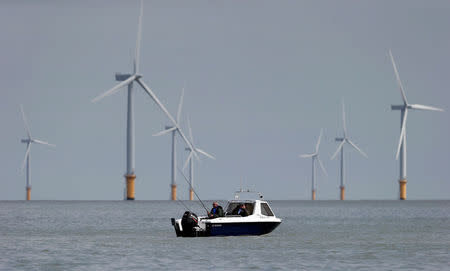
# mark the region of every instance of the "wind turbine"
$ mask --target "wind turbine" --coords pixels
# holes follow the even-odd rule
[[[343,137],[334,138],[336,142],[341,142],[338,147],[336,151],[331,158],[333,160],[336,156],[339,151],[341,152],[341,156],[340,181],[340,200],[344,200],[345,198],[345,190],[344,181],[345,177],[344,170],[344,147],[345,143],[347,143],[367,158],[367,155],[354,143],[348,138],[347,133],[345,110],[344,102],[342,100],[342,107],[343,129]]]
[[[215,157],[205,152],[205,151],[195,147],[190,123],[189,118],[187,119],[189,132],[190,139],[194,147],[192,148],[188,147],[184,149],[189,152],[189,154],[184,166],[183,168],[184,170],[189,162],[189,179],[190,183],[189,192],[189,199],[192,201],[194,197],[194,192],[193,188],[194,184],[193,161],[193,155],[196,152],[200,153],[207,157],[211,159],[215,159]]]
[[[135,156],[134,130],[133,89],[133,84],[134,82],[138,83],[157,105],[166,115],[172,123],[174,127],[177,127],[180,135],[185,142],[190,148],[192,145],[179,127],[178,124],[165,107],[159,100],[152,90],[142,81],[142,76],[139,72],[139,63],[140,45],[142,28],[143,6],[143,1],[141,0],[139,20],[135,54],[135,56],[132,74],[126,74],[116,73],[115,77],[117,81],[122,81],[120,83],[92,100],[92,102],[96,102],[121,90],[124,86],[128,86],[127,120],[127,170],[125,175],[127,190],[127,200],[135,200],[135,181],[136,177],[135,172],[135,164],[134,160]]]
[[[399,75],[391,50],[389,50],[389,53],[394,70],[396,78],[402,97],[403,101],[403,105],[391,105],[392,110],[401,110],[401,131],[398,145],[396,155],[396,160],[398,160],[400,154],[400,176],[399,181],[400,191],[399,195],[401,201],[406,199],[406,182],[407,184],[406,175],[406,123],[408,112],[408,110],[413,109],[419,110],[440,111],[445,111],[439,108],[423,105],[417,104],[409,104],[407,100],[403,86],[401,81]]]
[[[177,126],[172,126],[168,125],[170,126],[165,126],[165,130],[164,130],[152,136],[158,136],[166,134],[170,132],[172,132],[172,147],[171,168],[171,200],[176,200],[177,198],[176,172],[177,165],[176,164],[176,144],[175,139],[177,131],[178,133],[179,127]],[[180,98],[178,106],[176,122],[179,124],[180,122],[181,112],[185,88],[183,87]]]
[[[49,146],[53,147],[57,147],[55,145],[36,139],[32,138],[29,126],[22,106],[21,104],[20,107],[25,127],[27,134],[27,139],[22,139],[21,142],[27,144],[27,147],[24,160],[22,164],[22,173],[26,163],[26,200],[31,200],[31,182],[30,161],[30,157],[31,147],[32,143],[35,143]]]
[[[315,148],[315,152],[310,154],[305,154],[299,155],[299,157],[304,158],[312,158],[312,198],[310,199],[315,200],[316,198],[316,189],[317,187],[315,179],[316,165],[316,160],[318,161],[321,168],[324,174],[327,176],[327,173],[319,157],[319,153],[318,153],[321,140],[322,134],[323,129],[321,129],[319,138],[318,140]]]

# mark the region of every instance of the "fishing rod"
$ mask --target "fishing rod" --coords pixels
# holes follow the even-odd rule
[[[208,209],[207,209],[198,195],[189,182],[187,178],[180,168],[178,167],[177,167],[180,173],[181,173],[185,180],[188,184],[196,196],[199,200],[203,207],[206,211],[209,215],[209,213]]]
[[[182,201],[178,196],[176,202],[179,203],[181,203],[188,211],[192,213],[192,211],[183,203],[183,199]]]

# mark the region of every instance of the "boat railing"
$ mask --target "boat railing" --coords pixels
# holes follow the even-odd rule
[[[235,192],[234,199],[237,200],[241,199],[241,194],[253,194],[257,197],[253,197],[257,199],[262,199],[263,197],[262,193],[255,191],[253,191],[249,189],[243,190],[245,189],[241,188]]]

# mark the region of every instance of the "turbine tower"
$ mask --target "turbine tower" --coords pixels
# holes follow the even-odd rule
[[[342,100],[342,107],[343,129],[343,137],[334,138],[336,142],[341,142],[338,147],[336,151],[333,155],[331,159],[333,160],[336,156],[339,151],[341,152],[340,171],[340,200],[345,200],[345,188],[344,181],[345,177],[344,164],[344,147],[345,143],[347,143],[367,158],[367,155],[354,143],[348,138],[347,133],[346,121],[345,110],[344,102]]]
[[[175,143],[176,134],[178,131],[178,127],[176,126],[170,126],[170,125],[165,127],[165,130],[153,135],[154,136],[158,136],[166,134],[170,132],[172,132],[172,147],[171,168],[171,200],[176,200],[177,198],[176,172],[177,165],[176,164],[176,141]],[[181,112],[183,100],[184,92],[185,88],[183,87],[178,106],[176,122],[179,124],[180,122]]]
[[[317,187],[315,178],[316,166],[316,160],[318,161],[321,168],[324,174],[327,175],[327,173],[319,157],[319,153],[318,153],[322,135],[322,129],[321,129],[319,138],[316,145],[315,150],[315,152],[310,154],[305,154],[299,155],[299,157],[304,158],[312,158],[312,195],[311,200],[315,200],[316,198],[316,191]]]
[[[392,110],[401,110],[401,131],[398,145],[396,155],[396,159],[397,161],[400,155],[400,165],[399,192],[399,196],[400,200],[406,200],[406,185],[407,181],[406,168],[407,168],[406,161],[406,122],[408,114],[408,110],[413,109],[419,110],[440,111],[445,111],[439,108],[423,105],[417,104],[409,104],[407,100],[405,92],[401,81],[399,75],[391,50],[389,50],[389,53],[394,70],[397,82],[402,96],[403,104],[401,105],[391,105]]]
[[[22,173],[26,163],[26,199],[27,201],[31,200],[31,182],[30,161],[30,157],[31,147],[32,143],[35,143],[49,146],[53,147],[57,147],[55,145],[36,139],[32,138],[29,126],[27,122],[27,120],[24,113],[22,105],[20,105],[20,108],[22,115],[25,127],[27,134],[27,139],[22,139],[21,142],[27,144],[27,146],[24,160],[22,164]]]
[[[92,102],[96,102],[104,98],[117,92],[125,86],[128,86],[127,120],[127,170],[125,175],[127,191],[126,200],[135,200],[135,181],[136,177],[135,172],[135,164],[134,159],[135,157],[134,128],[133,87],[134,82],[138,83],[157,105],[166,115],[172,123],[173,126],[177,128],[180,135],[187,145],[191,147],[192,145],[179,127],[178,124],[165,107],[159,100],[152,90],[142,81],[142,76],[139,72],[139,63],[140,45],[142,28],[143,6],[143,1],[141,0],[139,20],[135,54],[134,65],[132,74],[124,74],[116,73],[115,77],[117,81],[122,81],[120,83],[92,100]]]
[[[187,159],[184,165],[183,170],[185,169],[188,163],[189,163],[189,185],[190,183],[189,192],[189,199],[192,201],[194,198],[194,192],[193,188],[194,184],[193,161],[193,155],[196,152],[200,153],[207,157],[211,159],[215,159],[215,157],[198,148],[195,147],[193,137],[192,131],[190,123],[189,118],[187,119],[189,132],[190,139],[194,147],[195,148],[192,148],[188,147],[184,149],[189,152],[188,158]]]

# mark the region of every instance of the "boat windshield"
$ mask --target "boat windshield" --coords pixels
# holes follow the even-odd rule
[[[253,214],[254,208],[254,203],[246,202],[230,202],[227,207],[225,215],[228,216],[233,216],[237,215],[237,210],[238,210],[240,205],[244,204],[249,215]]]

